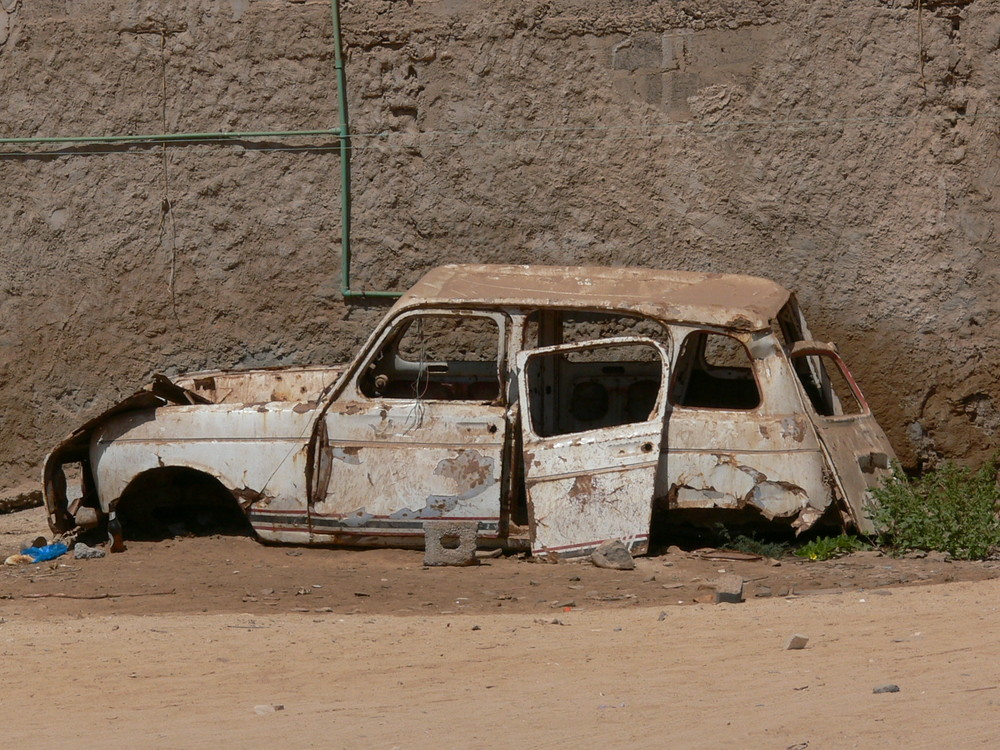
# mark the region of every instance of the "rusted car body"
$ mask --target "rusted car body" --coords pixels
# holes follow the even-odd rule
[[[622,538],[635,553],[647,549],[651,520],[783,524],[800,531],[822,524],[869,532],[869,491],[889,469],[893,451],[834,346],[813,341],[792,293],[771,281],[752,277],[618,268],[456,265],[433,269],[394,305],[350,365],[204,373],[154,383],[74,431],[45,460],[44,485],[50,524],[56,532],[104,523],[126,504],[141,505],[154,487],[158,498],[182,479],[187,491],[202,481],[235,498],[262,540],[308,544],[423,546],[424,522],[446,519],[475,523],[479,546],[571,556],[587,553],[603,540]],[[67,491],[67,475],[78,477],[79,489]]]

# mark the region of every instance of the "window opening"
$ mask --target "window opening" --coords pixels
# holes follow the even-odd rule
[[[523,349],[529,349],[625,336],[639,336],[651,339],[663,345],[665,349],[670,350],[669,330],[665,325],[653,319],[614,312],[603,312],[575,310],[550,310],[534,310],[527,318],[524,331]],[[631,360],[636,356],[650,356],[656,352],[648,347],[629,353],[623,349],[618,355]],[[570,356],[581,360],[591,354],[581,351],[573,351]],[[609,356],[606,352],[600,356]]]
[[[388,339],[359,380],[359,389],[363,395],[372,398],[388,398],[492,402],[500,396],[498,353],[499,349],[499,326],[493,318],[479,315],[430,314],[408,317]]]
[[[753,410],[761,404],[760,392],[753,371],[751,358],[744,344],[734,337],[724,334],[705,331],[695,331],[686,336],[677,359],[670,400],[676,406],[740,410]]]
[[[792,357],[793,367],[816,413],[822,416],[851,416],[865,413],[858,395],[848,379],[838,359],[828,354],[800,354]]]
[[[653,345],[638,343],[613,343],[570,352],[555,352],[535,355],[528,360],[525,374],[528,386],[532,430],[542,438],[649,421],[654,418],[662,377],[662,362],[660,353]]]

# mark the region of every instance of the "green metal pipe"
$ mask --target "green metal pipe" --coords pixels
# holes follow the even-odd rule
[[[350,273],[352,255],[351,234],[352,196],[351,192],[350,137],[345,68],[344,63],[340,16],[339,0],[331,0],[335,68],[338,97],[338,127],[340,143],[341,177],[341,219],[342,223],[341,240],[342,244],[341,265],[341,293],[344,300],[363,298],[397,298],[401,296],[401,292],[383,291],[369,291],[351,290]]]
[[[341,136],[340,127],[321,130],[282,131],[236,132],[171,133],[167,134],[97,136],[45,137],[0,138],[0,145],[50,144],[69,143],[153,143],[260,138],[286,138],[327,135]]]

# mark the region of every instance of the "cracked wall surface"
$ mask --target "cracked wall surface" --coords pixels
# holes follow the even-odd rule
[[[758,274],[795,288],[817,336],[837,341],[902,458],[910,465],[946,456],[972,460],[993,451],[1000,422],[997,241],[1000,99],[1000,3],[996,0],[860,0],[853,3],[711,0],[684,3],[621,0],[474,3],[467,0],[344,3],[343,17],[354,144],[355,287],[401,290],[435,264],[457,261],[614,264]],[[76,144],[70,157],[45,155],[51,146],[0,149],[0,487],[33,478],[48,445],[158,371],[341,361],[355,351],[385,306],[374,302],[344,305],[340,298],[339,164],[333,138],[228,146],[196,145],[133,149]],[[274,0],[145,2],[0,0],[0,136],[33,136],[329,128],[337,123],[329,3]]]

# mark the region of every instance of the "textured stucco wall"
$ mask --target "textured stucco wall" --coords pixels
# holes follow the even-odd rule
[[[871,0],[638,2],[413,0],[345,3],[343,14],[354,144],[355,286],[401,290],[432,265],[453,261],[584,262],[749,273],[771,277],[797,290],[817,336],[837,341],[906,462],[943,456],[972,459],[992,450],[1000,423],[996,236],[1000,94],[1000,7],[996,0],[922,3]],[[201,145],[127,150],[78,146],[73,156],[0,156],[0,487],[32,478],[47,447],[76,424],[161,371],[343,360],[357,347],[385,306],[379,303],[343,304],[339,296],[339,166],[336,152]],[[328,2],[180,0],[176,3],[36,0],[0,0],[0,136],[323,128],[337,122]]]

